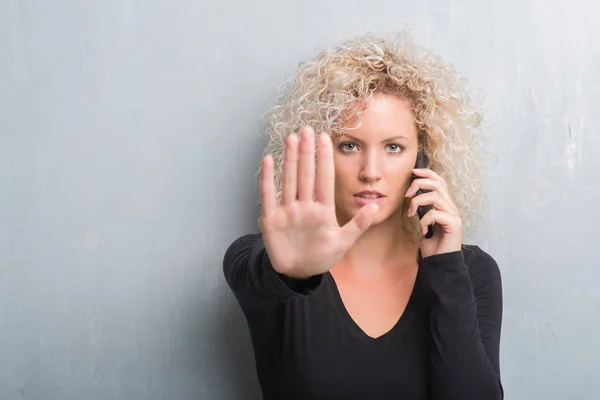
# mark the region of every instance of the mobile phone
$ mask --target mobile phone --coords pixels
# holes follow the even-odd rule
[[[416,163],[414,168],[427,168],[428,164],[427,158],[424,152],[420,150],[417,155]],[[419,206],[417,209],[417,214],[421,220],[425,214],[433,208],[430,204],[426,206]],[[433,236],[433,224],[429,224],[427,232],[425,236],[428,239]],[[416,193],[417,196],[426,192],[420,188]],[[417,177],[414,178],[418,179]]]

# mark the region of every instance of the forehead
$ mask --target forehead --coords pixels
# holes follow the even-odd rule
[[[346,134],[364,140],[384,140],[390,137],[403,136],[407,139],[415,139],[417,135],[417,129],[414,114],[412,110],[412,104],[408,98],[384,94],[375,94],[366,104],[361,113],[352,115],[349,119],[349,125],[351,128]]]

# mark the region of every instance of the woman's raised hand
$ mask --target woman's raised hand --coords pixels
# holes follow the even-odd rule
[[[334,184],[335,174],[333,154],[333,144],[329,135],[321,135],[318,140],[318,171],[315,167],[314,131],[310,128],[306,128],[301,131],[300,140],[296,135],[288,136],[286,143],[283,171],[281,201],[278,205],[274,180],[273,158],[268,155],[263,159],[261,179],[261,192],[262,212],[260,224],[266,249],[272,265],[276,271],[294,278],[306,278],[326,272],[344,255],[363,232],[370,226],[377,211],[377,204],[364,205],[349,222],[340,228],[337,220],[334,199]]]

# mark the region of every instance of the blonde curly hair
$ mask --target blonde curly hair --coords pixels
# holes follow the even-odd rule
[[[482,115],[470,102],[466,79],[451,66],[412,41],[408,33],[400,33],[390,40],[368,34],[341,42],[321,52],[314,60],[301,64],[296,74],[281,85],[280,94],[268,111],[267,141],[263,156],[269,154],[273,157],[278,202],[281,198],[281,182],[286,138],[307,126],[313,127],[317,137],[324,132],[336,137],[357,127],[349,126],[347,115],[359,116],[368,100],[375,93],[396,95],[408,98],[411,102],[418,132],[419,145],[429,159],[429,167],[445,179],[449,192],[461,214],[464,229],[474,228],[485,198],[481,172],[481,157],[483,150],[477,130],[482,121]],[[415,238],[421,237],[417,218],[404,216],[403,227]],[[405,211],[408,207],[410,198],[402,204]]]

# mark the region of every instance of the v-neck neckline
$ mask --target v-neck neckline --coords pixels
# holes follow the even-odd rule
[[[352,332],[362,340],[372,345],[381,345],[387,343],[389,338],[404,327],[409,316],[412,312],[419,283],[421,274],[420,267],[421,258],[419,258],[419,266],[417,266],[417,272],[413,286],[407,303],[399,318],[396,322],[388,331],[377,337],[372,337],[365,332],[352,317],[345,305],[335,279],[329,270],[325,275],[332,288],[333,299],[335,308]]]

